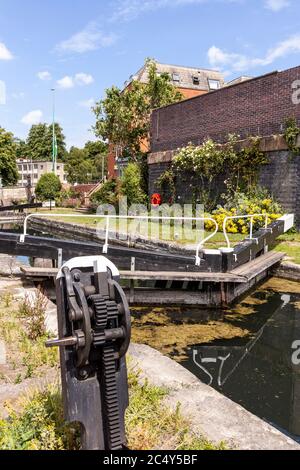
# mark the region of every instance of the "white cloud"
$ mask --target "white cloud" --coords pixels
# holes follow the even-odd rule
[[[85,100],[78,103],[79,105],[79,106],[90,109],[95,105],[95,100],[94,98],[90,98],[90,99]]]
[[[95,23],[90,23],[81,31],[75,34],[68,39],[61,42],[55,47],[58,52],[65,53],[74,52],[79,54],[91,51],[110,46],[115,42],[117,38],[115,34],[111,33],[106,34],[99,30]]]
[[[25,124],[25,125],[29,126],[40,123],[43,117],[43,112],[40,110],[33,110],[28,113],[21,119],[21,123]]]
[[[74,77],[68,75],[57,81],[57,84],[58,88],[63,89],[69,89],[73,88],[77,85],[78,86],[86,86],[91,84],[95,81],[92,75],[84,73],[76,73]]]
[[[140,14],[151,11],[155,11],[163,8],[174,7],[186,6],[196,4],[209,3],[209,0],[147,0],[143,1],[139,0],[119,0],[117,6],[115,13],[113,15],[112,20],[117,21],[121,20],[125,21],[130,20],[137,18]],[[215,2],[234,3],[240,3],[242,0],[214,0]]]
[[[41,71],[40,73],[39,71],[37,75],[40,80],[44,81],[48,81],[52,79],[52,77],[49,71]]]
[[[285,40],[279,43],[274,47],[268,50],[265,56],[261,58],[251,57],[238,53],[227,52],[213,45],[208,51],[208,59],[211,66],[225,71],[229,73],[234,72],[243,72],[258,66],[266,66],[271,64],[278,59],[285,57],[291,54],[300,53],[300,34],[292,36]]]
[[[92,75],[84,73],[77,73],[75,76],[75,82],[79,85],[89,85],[93,83],[94,81],[94,79]]]
[[[0,42],[0,60],[6,60],[6,61],[14,59],[12,54],[9,50],[4,43]]]
[[[290,1],[288,0],[265,0],[265,7],[275,12],[277,12],[289,6],[290,5]]]
[[[61,79],[57,81],[57,84],[59,88],[64,89],[70,89],[74,87],[74,82],[73,77],[69,76],[66,76]]]

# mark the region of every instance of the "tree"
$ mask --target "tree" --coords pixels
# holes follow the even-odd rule
[[[88,141],[85,145],[84,149],[87,150],[89,159],[95,167],[95,175],[96,181],[103,180],[103,179],[107,173],[108,162],[107,161],[108,149],[108,145],[101,141]]]
[[[123,175],[121,182],[121,191],[124,196],[127,196],[128,205],[137,204],[142,204],[146,202],[146,195],[142,188],[143,184],[141,171],[140,166],[136,163],[129,163],[126,168]]]
[[[2,180],[2,185],[13,185],[17,183],[18,179],[18,170],[16,162],[16,145],[13,138],[13,134],[0,127],[0,176]]]
[[[50,204],[51,206],[51,201],[58,197],[62,187],[59,177],[52,173],[44,173],[39,180],[36,186],[36,190],[35,191],[38,198],[42,201],[46,201],[50,200]]]
[[[152,60],[147,60],[146,64],[148,75],[148,84],[143,84],[136,80],[132,81],[129,87],[122,91],[122,90],[114,86],[106,90],[106,95],[104,99],[98,102],[94,108],[94,112],[96,116],[96,123],[94,129],[96,136],[117,146],[127,155],[133,160],[137,160],[137,156],[141,153],[141,143],[147,139],[149,141],[151,111],[155,108],[180,101],[184,97],[173,85],[170,77],[166,72],[158,76],[156,63]]]
[[[33,160],[48,161],[52,161],[53,149],[53,132],[52,125],[48,125],[45,123],[41,123],[32,126],[29,132],[26,144],[27,156]],[[55,132],[57,144],[58,152],[58,161],[65,161],[67,153],[66,149],[65,138],[63,131],[60,125],[57,122],[55,125]]]
[[[28,151],[26,143],[24,140],[17,138],[14,139],[14,140],[16,147],[16,159],[26,159]]]
[[[119,200],[119,194],[120,190],[119,185],[119,181],[115,179],[111,179],[105,182],[104,182],[100,189],[95,193],[93,194],[91,198],[91,202],[97,205],[104,204],[110,204],[116,206]]]
[[[71,147],[70,151],[66,159],[66,172],[68,176],[68,180],[70,183],[87,184],[101,181],[102,177],[106,174],[107,164],[107,146],[102,142],[87,142],[84,148],[82,149],[75,147]],[[104,169],[104,175],[101,173]]]

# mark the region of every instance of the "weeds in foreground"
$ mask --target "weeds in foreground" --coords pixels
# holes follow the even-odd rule
[[[39,289],[37,292],[38,293],[30,295],[26,294],[24,301],[21,304],[19,308],[19,316],[24,319],[26,326],[28,338],[35,341],[40,337],[42,337],[46,335],[45,317],[48,300]]]
[[[29,398],[24,399],[19,403],[22,408],[22,413],[17,413],[8,407],[9,417],[7,420],[0,420],[0,450],[7,450],[75,450],[79,449],[79,436],[77,426],[70,426],[65,423],[62,409],[61,396],[57,385],[55,386],[50,386],[47,390],[35,393]]]
[[[199,436],[190,431],[190,424],[188,420],[182,416],[179,403],[175,410],[170,409],[163,400],[168,396],[168,391],[160,387],[151,386],[147,381],[140,381],[138,373],[134,370],[129,370],[130,404],[126,414],[126,429],[129,448],[137,450],[149,450],[153,449],[170,450],[219,450],[224,449],[223,443],[216,447],[201,436]]]
[[[35,377],[42,374],[46,369],[57,367],[58,363],[58,351],[54,349],[47,349],[44,344],[49,337],[44,330],[44,313],[41,307],[45,303],[44,298],[33,304],[35,311],[32,318],[30,316],[32,309],[32,304],[27,301],[22,302],[19,307],[13,303],[6,308],[3,296],[1,300],[0,317],[0,339],[4,340],[6,345],[9,370],[8,376],[0,379],[17,384],[21,383],[24,379]],[[37,325],[32,324],[33,331],[28,330],[28,323],[34,322],[37,315],[41,321],[41,325]],[[30,338],[37,336],[34,340]],[[34,332],[37,334],[30,334]]]
[[[4,304],[5,308],[9,308],[11,305],[13,301],[13,295],[11,293],[7,293],[3,295],[2,300]]]
[[[164,402],[168,392],[162,388],[153,386],[146,382],[140,383],[137,372],[129,371],[130,405],[126,414],[126,429],[129,448],[133,450],[147,450],[151,449],[172,450],[224,450],[224,445],[215,446],[203,438],[196,435],[189,430],[189,421],[182,417],[179,404],[176,410],[170,410]],[[64,422],[61,396],[58,385],[51,385],[47,390],[36,392],[30,397],[22,400],[19,404],[20,413],[8,408],[9,416],[8,420],[0,420],[0,450],[79,450],[80,446],[79,425],[69,425]]]

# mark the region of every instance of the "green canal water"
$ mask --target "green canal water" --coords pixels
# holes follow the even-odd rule
[[[220,311],[207,311],[184,308],[154,308],[137,308],[133,310],[133,341],[150,345],[177,361],[204,382],[210,385],[251,412],[272,424],[295,439],[300,441],[300,364],[300,328],[300,283],[285,281],[281,279],[273,278],[263,284],[253,293],[231,308]],[[299,341],[297,351],[296,346],[295,341]]]

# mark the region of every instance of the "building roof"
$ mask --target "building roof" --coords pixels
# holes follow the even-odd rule
[[[252,79],[254,77],[248,76],[240,76],[226,83],[225,86],[230,86],[238,84]]]
[[[223,74],[219,71],[201,68],[173,65],[156,62],[157,70],[159,74],[165,73],[169,74],[174,84],[177,88],[181,88],[206,91],[208,92],[212,90],[213,82],[210,86],[209,80],[219,82],[218,88],[223,87],[225,82]],[[127,86],[134,80],[138,80],[142,83],[147,83],[148,78],[147,68],[145,64],[136,74],[131,76],[128,82],[124,85]]]

